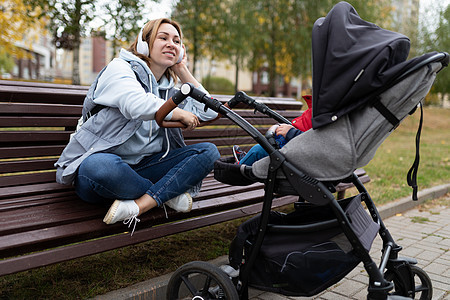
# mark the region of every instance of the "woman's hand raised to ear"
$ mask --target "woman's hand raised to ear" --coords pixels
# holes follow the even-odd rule
[[[173,113],[171,121],[179,121],[186,125],[186,130],[192,130],[199,126],[200,122],[197,116],[190,112],[184,110],[177,107],[173,111]]]

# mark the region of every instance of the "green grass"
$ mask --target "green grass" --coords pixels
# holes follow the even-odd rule
[[[171,272],[185,263],[194,260],[209,260],[228,253],[228,248],[238,226],[244,220],[240,219],[164,238],[71,261],[7,276],[0,277],[0,299],[85,299],[106,293],[112,290],[120,289],[145,280]],[[382,204],[411,194],[411,190],[406,183],[406,174],[414,160],[415,152],[414,143],[419,114],[407,118],[380,147],[371,163],[364,168],[373,180],[365,186],[377,204]],[[421,161],[418,176],[419,190],[450,182],[450,110],[426,107],[421,147]]]
[[[383,204],[391,201],[411,194],[411,189],[407,184],[406,177],[415,157],[415,138],[419,122],[419,117],[420,113],[416,112],[415,114],[405,120],[378,149],[376,155],[368,165],[364,167],[371,178],[371,182],[366,185],[372,197],[377,204]],[[446,109],[432,108],[426,108],[424,111],[424,123],[421,136],[420,153],[420,162],[417,180],[419,189],[430,187],[450,182],[450,110]]]

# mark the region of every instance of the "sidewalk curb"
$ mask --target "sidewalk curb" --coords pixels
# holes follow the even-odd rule
[[[123,289],[112,291],[106,294],[97,296],[91,299],[100,300],[128,300],[155,299],[153,300],[165,299],[166,288],[172,274],[167,274],[162,276],[150,279]],[[450,192],[450,183],[419,191],[417,201],[412,201],[411,196],[405,197],[382,206],[378,208],[381,218],[385,219],[413,208],[429,200],[441,197]],[[208,262],[219,266],[228,262],[228,256],[225,255]]]
[[[404,212],[413,208],[429,200],[434,199],[441,197],[450,192],[450,183],[423,190],[418,192],[418,200],[416,201],[412,200],[411,196],[405,197],[382,206],[378,208],[380,215],[382,219],[388,218],[396,214]]]

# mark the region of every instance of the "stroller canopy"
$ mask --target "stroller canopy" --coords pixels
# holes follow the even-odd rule
[[[314,24],[312,33],[313,87],[313,112],[312,124],[315,129],[335,121],[342,116],[367,103],[372,92],[389,82],[404,66],[398,64],[405,61],[408,55],[410,46],[409,39],[404,35],[384,29],[362,19],[351,5],[345,2],[340,2],[323,18],[319,18]]]

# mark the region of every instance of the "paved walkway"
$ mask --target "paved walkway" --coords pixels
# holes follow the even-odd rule
[[[404,247],[399,256],[415,257],[418,261],[418,266],[427,272],[433,282],[433,300],[450,300],[450,206],[425,204],[423,209],[418,209],[416,205],[430,199],[439,198],[450,202],[450,184],[449,184],[422,191],[419,195],[419,202],[414,202],[408,197],[378,208],[385,224],[398,244]],[[359,265],[342,280],[331,288],[314,297],[289,297],[263,291],[250,290],[251,300],[300,300],[313,299],[328,300],[352,299],[359,300],[366,299],[367,293],[368,277],[363,267]],[[138,299],[149,299],[164,300],[165,288],[171,274],[155,278],[128,288],[112,292],[95,298],[99,300]],[[371,250],[371,257],[378,263],[381,253],[381,239],[377,236]],[[221,257],[211,262],[218,265],[226,263],[227,257]]]

